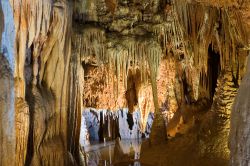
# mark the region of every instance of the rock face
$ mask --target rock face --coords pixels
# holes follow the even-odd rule
[[[0,127],[0,165],[6,165],[15,166],[15,154],[16,142],[15,135],[16,137],[15,126],[15,116],[14,101],[15,103],[14,96],[15,96],[14,91],[13,63],[13,47],[11,47],[11,43],[12,39],[11,30],[13,30],[11,24],[11,16],[12,18],[10,5],[8,1],[1,1],[0,4]]]
[[[14,4],[15,11],[14,16],[17,27],[16,32],[21,34],[16,39],[17,57],[15,77],[17,81],[16,86],[17,92],[16,97],[24,98],[26,95],[29,106],[32,119],[30,126],[30,134],[28,157],[26,162],[32,165],[53,165],[56,163],[63,165],[73,164],[75,161],[70,159],[71,154],[75,153],[79,155],[78,149],[76,148],[79,143],[74,140],[77,134],[77,125],[72,125],[77,123],[77,110],[80,105],[77,101],[77,88],[72,88],[76,91],[71,91],[69,86],[78,86],[73,82],[79,79],[74,77],[79,74],[75,72],[77,64],[75,58],[70,53],[70,32],[71,24],[69,3],[65,1],[51,2],[53,1],[42,1],[44,2],[35,1],[34,3],[20,4]],[[30,11],[21,10],[23,5],[28,5],[31,10],[34,10],[34,15],[27,19],[21,16],[27,14]],[[23,77],[30,73],[32,76],[30,80]],[[70,62],[74,62],[76,65],[70,67]],[[24,61],[29,58],[33,61]],[[36,10],[36,8],[42,9],[42,11]],[[27,85],[29,88],[25,90]],[[31,29],[29,32],[28,27]]]
[[[11,71],[9,62],[7,60],[4,56],[0,54],[0,62],[1,60],[0,69],[0,76],[1,74],[0,83],[0,105],[1,103],[0,112],[1,125],[0,132],[0,164],[3,165],[15,165],[15,134],[15,123],[14,102],[14,83],[12,71]]]
[[[230,164],[233,165],[238,165],[242,166],[249,165],[250,162],[249,157],[250,156],[249,149],[249,105],[249,101],[248,103],[249,97],[249,71],[250,67],[249,64],[249,59],[248,57],[248,62],[247,71],[239,89],[238,94],[235,101],[231,115],[230,136],[230,146],[231,154],[230,156],[231,160]]]
[[[11,33],[16,34],[14,40],[9,42],[3,41],[6,45],[13,45],[14,50],[10,54],[15,54],[15,66],[14,70],[15,86],[16,142],[16,157],[16,165],[22,165],[26,164],[35,165],[55,165],[55,163],[62,165],[67,165],[74,164],[79,158],[79,137],[82,102],[80,98],[83,91],[80,86],[83,77],[82,68],[79,69],[79,58],[71,54],[71,9],[68,1],[52,1],[48,0],[44,1],[14,1],[11,3],[6,0],[1,3],[5,4],[5,8],[9,13],[4,13],[7,25],[11,24],[11,17],[15,16],[12,25],[16,29]],[[6,7],[9,3],[9,8]]]

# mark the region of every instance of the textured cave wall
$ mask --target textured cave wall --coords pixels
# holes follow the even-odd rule
[[[0,4],[0,77],[0,134],[0,165],[11,165],[9,166],[15,165],[15,151],[16,145],[15,134],[15,123],[14,102],[14,91],[13,62],[13,47],[11,47],[13,43],[13,24],[12,11],[10,6],[9,1],[1,1]]]
[[[2,35],[4,28],[4,17],[2,7],[2,3],[0,3],[1,5],[0,16],[1,20],[0,33],[1,33],[0,42],[2,45],[2,41],[1,43],[2,39]]]
[[[212,89],[208,63],[209,59],[209,47],[219,55],[221,71],[225,71],[227,65],[232,73],[232,79],[235,85],[239,85],[244,73],[245,57],[244,49],[247,44],[247,31],[244,25],[246,21],[241,21],[245,16],[238,10],[239,6],[243,7],[245,2],[234,2],[228,1],[218,2],[211,5],[211,2],[205,1],[198,3],[191,1],[174,1],[171,3],[164,1],[123,1],[106,1],[78,1],[74,7],[74,23],[76,23],[73,40],[74,49],[82,58],[83,66],[86,71],[85,84],[84,88],[85,92],[84,101],[87,106],[115,109],[117,107],[122,107],[127,106],[131,109],[138,107],[145,113],[142,117],[142,129],[145,129],[145,121],[148,112],[156,109],[156,120],[162,128],[155,133],[153,129],[152,135],[157,135],[161,129],[165,131],[162,117],[159,108],[164,112],[165,118],[165,122],[170,123],[175,114],[183,104],[188,104],[198,102],[204,99],[209,100],[213,98],[213,94]],[[159,43],[162,50],[162,56],[159,57],[159,64],[154,62],[145,65],[137,65],[137,63],[148,59],[138,58],[145,49],[142,45],[150,47],[157,45],[148,45],[144,40]],[[131,71],[127,66],[132,65],[125,60],[129,58],[137,69]],[[83,6],[92,10],[80,10]],[[130,82],[134,82],[134,85],[126,84],[126,81]],[[147,79],[137,80],[140,76]],[[172,132],[172,127],[166,129]],[[162,137],[158,135],[155,140]],[[169,78],[164,82],[164,77]],[[153,54],[156,58],[158,54]],[[145,96],[155,96],[153,98]],[[232,96],[229,100],[234,100]],[[218,5],[223,8],[217,8]],[[166,62],[163,56],[166,56]]]
[[[15,68],[14,72],[15,82],[15,93],[16,133],[17,146],[16,153],[17,165],[71,165],[81,161],[79,149],[79,140],[82,102],[81,98],[83,90],[81,89],[83,73],[79,66],[80,62],[78,57],[71,53],[71,25],[72,8],[70,1],[53,1],[49,0],[41,1],[12,1],[11,4],[14,11],[14,17],[15,31],[16,37],[14,42],[15,62]]]
[[[249,70],[250,69],[249,62],[249,56],[248,58],[248,62],[246,75],[245,76],[241,83],[240,87],[238,91],[238,94],[234,103],[233,109],[231,113],[230,137],[230,164],[233,165],[241,166],[245,166],[249,165],[250,161],[249,156],[250,158],[249,147],[250,140],[249,135],[249,104],[249,77],[250,79]]]
[[[234,102],[231,114],[230,125],[229,145],[230,149],[230,165],[244,166],[250,164],[249,155],[250,157],[249,148],[249,109],[249,76],[249,53],[248,56],[248,60],[246,68],[246,73],[241,83],[239,88],[238,93]],[[244,0],[246,1],[242,1],[242,6],[240,12],[242,15],[242,21],[245,26],[247,32],[249,35],[250,26],[249,22],[250,22],[249,16],[250,14],[249,10],[250,8],[250,1]],[[248,37],[248,46],[244,46],[246,47],[244,48],[249,50],[249,36]]]
[[[1,124],[0,133],[0,164],[4,166],[7,165],[15,165],[15,126],[14,99],[14,83],[12,70],[10,69],[10,65],[5,57],[1,54],[0,55],[0,62],[1,60],[0,68],[0,72],[1,76],[0,81],[0,105],[1,103],[0,111],[0,120]]]

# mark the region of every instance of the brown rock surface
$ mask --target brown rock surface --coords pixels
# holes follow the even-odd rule
[[[65,1],[58,1],[54,2],[48,0],[44,1],[13,1],[14,17],[15,22],[16,38],[15,46],[16,50],[15,65],[15,74],[16,116],[17,146],[18,148],[16,152],[18,164],[24,165],[24,163],[34,165],[67,165],[76,161],[79,154],[78,148],[79,130],[80,123],[75,123],[80,121],[80,114],[82,106],[80,98],[82,91],[79,84],[82,84],[81,79],[82,75],[81,68],[75,68],[75,65],[70,66],[70,62],[77,64],[79,60],[71,55],[71,42],[70,38],[71,26],[71,11],[69,2]],[[28,75],[31,75],[31,79],[25,79]],[[26,97],[28,106],[25,103]],[[72,160],[72,155],[74,156],[73,161]]]
[[[15,165],[15,142],[16,144],[15,135],[15,124],[13,103],[14,101],[14,82],[12,72],[10,68],[9,64],[7,60],[4,56],[0,54],[0,85],[0,165],[6,166],[8,165],[10,166]]]
[[[242,81],[241,85],[239,89],[238,94],[234,103],[233,109],[231,113],[230,135],[230,150],[231,152],[230,157],[231,159],[230,164],[233,165],[243,165],[245,166],[250,164],[249,155],[250,157],[249,148],[249,117],[249,76],[250,78],[249,71],[249,67],[250,69],[249,62],[249,56],[248,58],[248,62],[246,74]]]
[[[16,165],[20,165],[20,166],[24,165],[26,161],[26,157],[28,148],[28,140],[30,127],[30,123],[31,115],[30,117],[29,107],[27,103],[21,98],[16,98],[15,101],[15,122],[16,140]]]

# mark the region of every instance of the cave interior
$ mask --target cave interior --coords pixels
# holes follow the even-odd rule
[[[131,165],[140,166],[250,166],[250,65],[248,58],[250,47],[250,0],[41,0],[27,0],[23,1],[0,0],[0,7],[0,166],[127,166]]]

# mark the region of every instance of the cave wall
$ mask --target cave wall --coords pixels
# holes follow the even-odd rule
[[[0,55],[0,62],[1,60],[0,69],[0,75],[1,73],[0,84],[1,82],[0,89],[1,93],[0,94],[0,102],[1,106],[0,111],[1,124],[0,133],[0,154],[1,152],[0,159],[0,164],[3,165],[14,165],[15,159],[15,141],[16,143],[15,136],[15,123],[14,102],[14,83],[12,70],[10,69],[10,65],[7,60],[6,57],[1,54]]]
[[[208,61],[201,58],[207,58],[206,53],[201,51],[207,50],[209,43],[213,45],[213,49],[220,55],[220,74],[218,78],[212,105],[210,110],[207,114],[206,119],[201,125],[199,138],[200,142],[200,150],[201,155],[219,157],[228,161],[231,149],[231,165],[246,165],[250,163],[247,160],[239,159],[239,148],[235,146],[243,141],[236,139],[235,135],[238,135],[238,130],[234,127],[238,122],[239,116],[234,111],[238,109],[239,105],[232,107],[239,85],[244,86],[241,81],[243,77],[246,70],[246,60],[248,52],[249,38],[249,29],[248,20],[246,18],[249,2],[245,1],[232,3],[224,3],[224,1],[220,1],[221,3],[211,3],[207,1],[204,1],[200,4],[192,3],[192,1],[183,6],[182,6],[181,1],[175,1],[177,4],[177,10],[180,22],[184,29],[184,38],[188,47],[185,46],[188,54],[188,49],[192,48],[190,58],[194,53],[194,65],[197,66],[195,75],[202,78],[200,80],[202,87],[207,87],[207,83],[203,84],[204,78],[208,79],[207,75],[203,76],[203,74],[197,75],[196,74],[206,72],[207,68],[206,64],[201,63]],[[230,127],[231,127],[230,147],[228,143]],[[208,25],[212,25],[214,29],[210,31],[208,30],[209,26]],[[238,97],[244,95],[244,92],[239,91]],[[198,12],[188,14],[190,9],[193,11]],[[199,18],[202,16],[200,9],[203,10],[204,17]],[[199,39],[199,35],[203,36],[201,42]],[[236,99],[236,103],[238,103],[240,98]],[[204,24],[206,25],[205,29],[202,28]],[[220,9],[213,7],[220,6]],[[198,30],[195,26],[200,27]],[[210,36],[205,37],[208,33]],[[192,39],[193,35],[196,39]],[[198,57],[200,53],[202,57]],[[241,147],[249,147],[245,145]],[[197,17],[192,14],[194,14],[200,17]],[[185,17],[188,16],[187,20]],[[216,20],[211,20],[211,18]]]
[[[230,164],[233,165],[249,165],[250,162],[249,157],[250,156],[249,151],[249,106],[248,108],[249,100],[249,96],[248,98],[249,90],[248,92],[249,86],[249,58],[248,56],[248,61],[247,70],[246,74],[242,82],[238,91],[238,94],[234,103],[233,109],[231,113],[230,135],[230,159],[231,157]]]
[[[15,27],[15,29],[8,28],[9,34],[3,38],[4,44],[13,48],[12,53],[15,64],[13,68],[15,84],[15,92],[16,144],[12,143],[16,147],[16,165],[53,165],[57,164],[62,165],[72,165],[81,160],[79,156],[79,139],[82,103],[81,98],[82,90],[80,86],[83,77],[82,68],[79,68],[80,63],[77,57],[71,54],[71,22],[72,10],[70,1],[53,1],[47,0],[45,1],[3,1],[4,6],[6,11],[4,15],[9,26]],[[12,23],[10,17],[14,17]],[[14,35],[13,40],[10,39]],[[13,15],[10,11],[13,10]]]
[[[13,62],[14,56],[13,51],[13,47],[12,43],[14,39],[13,36],[13,21],[12,12],[9,1],[1,1],[0,4],[0,63],[0,95],[0,135],[0,165],[15,165],[15,141],[16,143],[15,134],[15,124],[14,101],[14,87],[13,66],[14,66]]]

